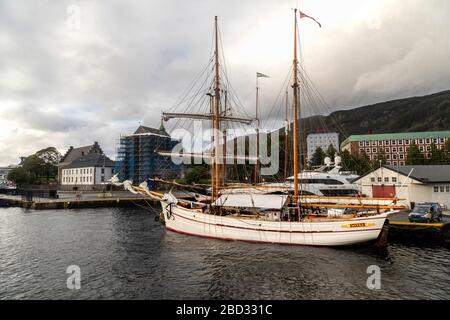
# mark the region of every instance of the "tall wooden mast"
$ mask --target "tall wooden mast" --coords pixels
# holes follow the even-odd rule
[[[215,169],[215,198],[217,199],[219,195],[220,181],[220,175],[219,152],[219,145],[220,115],[219,107],[220,103],[220,82],[219,63],[219,59],[218,28],[218,18],[219,17],[215,16],[215,111],[214,109],[215,116],[215,120],[213,125],[214,131],[214,143]]]
[[[288,175],[287,171],[288,165],[288,160],[289,140],[289,129],[290,123],[289,125],[288,106],[288,92],[286,89],[285,113],[285,132],[284,157],[284,180],[286,180]]]
[[[299,109],[298,92],[299,85],[298,82],[298,69],[297,46],[297,9],[294,9],[295,20],[294,27],[294,58],[293,65],[294,69],[293,76],[293,101],[294,99],[293,108],[293,151],[294,187],[294,201],[297,205],[299,197],[298,176],[298,132],[297,134],[298,126],[298,107]]]
[[[258,75],[257,73],[256,80],[256,106],[255,110],[256,124],[257,125],[256,130],[256,139],[257,137],[256,146],[256,155],[257,159],[255,164],[254,173],[254,184],[257,185],[259,178],[258,180],[259,172],[259,154],[260,134],[259,129],[260,125],[259,114],[259,90]]]

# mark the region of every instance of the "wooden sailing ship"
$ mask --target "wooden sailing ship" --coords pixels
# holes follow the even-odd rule
[[[224,176],[219,149],[219,133],[223,122],[232,121],[250,124],[252,119],[228,117],[220,109],[221,83],[219,69],[219,46],[217,17],[215,17],[214,60],[214,95],[210,95],[210,114],[163,113],[164,119],[183,118],[209,120],[215,130],[213,147],[211,153],[211,196],[204,196],[197,200],[186,200],[178,199],[171,193],[162,194],[149,191],[144,184],[139,187],[132,187],[130,183],[126,187],[135,192],[144,193],[160,201],[162,209],[161,217],[167,229],[183,234],[227,240],[238,240],[254,242],[322,246],[336,246],[351,245],[378,240],[388,216],[402,208],[394,199],[376,199],[329,197],[306,197],[301,194],[299,178],[300,165],[298,154],[298,122],[300,107],[297,47],[297,10],[295,10],[294,27],[294,70],[292,87],[293,91],[293,138],[292,145],[293,157],[294,187],[293,194],[269,194],[253,192],[226,194],[221,192]]]

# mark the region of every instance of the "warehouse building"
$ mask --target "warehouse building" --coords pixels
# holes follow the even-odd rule
[[[370,197],[381,198],[387,198],[396,197],[406,199],[403,201],[410,207],[416,203],[427,202],[436,202],[441,204],[450,209],[450,165],[427,165],[399,166],[385,165],[366,174],[355,181],[360,187],[362,194]]]

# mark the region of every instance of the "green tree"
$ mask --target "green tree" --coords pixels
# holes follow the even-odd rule
[[[371,170],[372,166],[371,162],[369,159],[369,158],[365,152],[364,151],[355,159],[357,164],[356,167],[356,169],[357,173],[361,175],[366,173]]]
[[[337,151],[333,145],[331,144],[330,144],[327,149],[326,156],[329,157],[333,162],[334,160],[334,159],[337,153]]]
[[[8,174],[7,178],[8,180],[13,182],[18,185],[33,183],[35,179],[35,175],[28,171],[22,167],[18,167],[11,170]]]
[[[350,171],[357,171],[356,167],[357,163],[356,159],[354,158],[348,150],[344,150],[344,151],[340,153],[341,161],[341,165],[345,170]]]
[[[34,154],[27,157],[23,160],[21,167],[13,169],[8,176],[9,180],[17,184],[32,183],[42,183],[41,178],[45,178],[47,182],[56,178],[57,173],[57,167],[59,160],[61,157],[60,153],[54,147],[50,147],[38,151]]]
[[[187,173],[185,179],[187,184],[199,183],[203,182],[208,179],[209,179],[210,175],[210,171],[207,165],[198,165],[196,166],[192,166],[188,172]]]
[[[447,139],[442,149],[443,153],[444,161],[445,159],[445,164],[450,164],[450,138],[447,138]]]
[[[323,164],[326,156],[325,152],[321,149],[323,148],[318,147],[315,151],[310,160],[310,165],[313,166],[318,166]]]
[[[431,145],[430,152],[430,157],[427,162],[428,164],[433,165],[439,165],[446,164],[446,162],[444,150],[438,149],[436,145],[437,144],[432,143]]]
[[[413,142],[410,146],[408,151],[407,154],[406,164],[409,165],[421,165],[425,164],[425,158],[423,154],[420,150],[418,146]]]

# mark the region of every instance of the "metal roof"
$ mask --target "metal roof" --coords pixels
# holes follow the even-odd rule
[[[395,133],[377,134],[357,135],[353,135],[349,137],[342,143],[341,148],[351,142],[370,141],[387,140],[410,139],[445,138],[450,137],[450,131],[435,131],[433,132],[413,132]]]
[[[385,165],[385,167],[395,172],[397,172],[403,175],[408,176],[412,169],[414,169],[410,177],[421,182],[426,183],[446,183],[450,182],[450,165],[411,165],[401,166]]]

